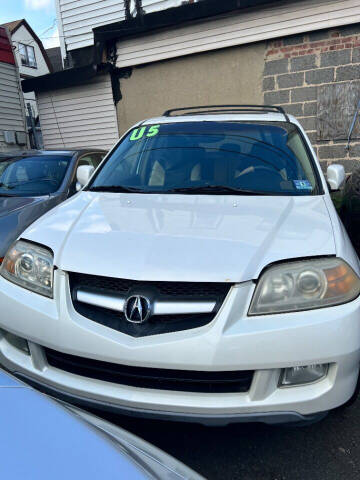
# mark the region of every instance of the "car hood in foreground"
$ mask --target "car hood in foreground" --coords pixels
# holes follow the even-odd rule
[[[14,196],[4,197],[0,195],[0,218],[4,216],[8,215],[27,206],[34,205],[42,201],[45,197],[20,197]]]
[[[8,480],[32,479],[41,480],[85,479],[90,480],[100,479],[104,480],[127,479],[132,480],[159,479],[178,480],[183,479],[198,480],[202,478],[184,465],[148,443],[118,427],[80,410],[75,409],[71,412],[52,400],[12,378],[0,370],[0,421],[2,438],[0,451],[1,467],[1,478]]]
[[[50,247],[55,252],[55,264],[62,270],[137,280],[180,281],[239,282],[257,278],[262,269],[270,263],[281,260],[335,254],[334,236],[328,211],[323,196],[294,197],[193,195],[123,194],[83,192],[46,215],[27,230],[24,237]]]

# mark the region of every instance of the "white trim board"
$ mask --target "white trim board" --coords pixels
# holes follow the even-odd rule
[[[335,27],[360,22],[360,0],[304,0],[295,2],[285,2],[264,8],[250,9],[245,12],[228,15],[178,28],[141,36],[128,40],[117,42],[117,67],[125,67],[153,62],[182,56],[282,37],[322,29]]]

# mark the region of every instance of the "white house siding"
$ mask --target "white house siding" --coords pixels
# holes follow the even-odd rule
[[[112,94],[111,80],[109,75],[97,76],[90,81],[78,86],[37,93],[38,106],[44,144],[44,148],[80,148],[84,147],[109,149],[118,139],[117,117]]]
[[[94,42],[92,29],[100,26],[114,23],[125,19],[125,2],[122,0],[56,0],[57,14],[59,22],[59,31],[64,37],[64,45],[68,51],[84,47],[93,45]],[[143,12],[148,13],[178,6],[185,2],[182,0],[142,0]],[[134,14],[134,2],[131,2],[131,13]]]
[[[202,52],[271,39],[289,35],[360,22],[360,0],[305,0],[289,3],[285,1],[282,5],[255,9],[210,20],[183,27],[118,42],[117,47],[118,58],[117,67],[123,67],[147,63]]]
[[[4,140],[3,130],[9,130],[23,132],[25,131],[25,122],[23,110],[22,96],[18,81],[18,74],[15,65],[0,62],[0,151],[6,151],[20,148],[16,145],[7,145]]]
[[[34,77],[44,75],[49,73],[49,69],[38,44],[24,25],[22,25],[11,35],[11,40],[14,47],[14,51],[20,74],[29,77]],[[37,67],[35,68],[27,67],[22,65],[19,50],[19,43],[34,47],[36,61]],[[25,104],[30,103],[34,116],[37,117],[37,108],[34,91],[24,94],[24,98]]]
[[[144,11],[144,13],[151,13],[157,11],[179,6],[185,3],[184,0],[142,0],[142,7]]]
[[[61,28],[64,38],[67,50],[71,50],[93,45],[93,34],[92,29],[99,26],[121,21],[125,19],[125,8],[123,0],[56,0],[58,4],[58,11],[60,16]]]

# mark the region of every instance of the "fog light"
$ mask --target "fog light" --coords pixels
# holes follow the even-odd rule
[[[317,381],[326,376],[328,369],[328,364],[314,364],[312,365],[295,367],[283,369],[282,374],[280,380],[280,386],[289,386],[305,384],[311,383]]]
[[[23,338],[6,331],[2,331],[4,337],[7,342],[15,348],[16,348],[22,351],[28,355],[30,355],[29,347],[28,344],[27,340]]]

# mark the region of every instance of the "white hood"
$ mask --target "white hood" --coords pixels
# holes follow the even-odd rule
[[[127,194],[83,192],[51,211],[30,227],[22,237],[48,246],[54,251],[56,264],[61,270],[140,280],[178,281],[239,282],[257,278],[262,269],[270,263],[281,260],[314,256],[335,254],[334,238],[330,218],[323,197],[319,196],[296,197],[194,195]]]

